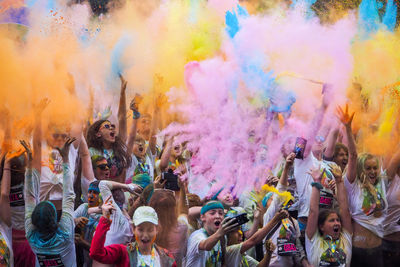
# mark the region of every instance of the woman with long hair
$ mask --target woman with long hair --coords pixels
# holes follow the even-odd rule
[[[178,215],[176,200],[173,191],[162,189],[155,189],[148,205],[155,209],[158,215],[161,228],[158,235],[157,234],[156,244],[169,250],[174,257],[178,265],[181,266],[183,258],[185,254],[186,245],[188,234],[188,221],[185,222],[185,218]]]
[[[312,170],[309,174],[313,177],[312,190],[310,202],[310,210],[306,230],[306,250],[309,263],[315,266],[331,266],[350,267],[352,251],[352,236],[353,232],[346,191],[340,167],[336,166],[331,168],[336,182],[339,211],[331,209],[324,209],[320,210],[319,204],[320,198],[320,191],[323,187],[321,181],[324,171],[319,168]]]
[[[383,223],[387,209],[387,200],[386,196],[387,184],[393,177],[388,176],[387,180],[381,168],[379,159],[375,156],[367,153],[357,155],[355,140],[352,132],[351,125],[354,113],[350,116],[347,105],[345,111],[338,107],[339,117],[346,129],[349,152],[349,159],[344,181],[347,192],[349,196],[349,205],[353,223],[354,234],[353,238],[352,259],[352,266],[383,266],[382,243],[382,238],[384,234]],[[387,169],[392,169],[389,165]]]

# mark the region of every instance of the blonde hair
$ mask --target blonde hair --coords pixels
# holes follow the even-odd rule
[[[363,189],[364,189],[372,195],[376,203],[378,201],[378,197],[374,186],[367,177],[365,173],[365,162],[368,160],[372,159],[376,160],[377,165],[379,170],[379,161],[377,157],[371,154],[367,153],[363,153],[358,157],[357,164],[357,179],[358,181],[361,185]],[[377,179],[379,183],[380,178],[381,179],[380,175],[378,175]]]

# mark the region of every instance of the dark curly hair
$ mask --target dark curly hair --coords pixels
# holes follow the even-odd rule
[[[112,148],[114,152],[114,155],[116,159],[119,163],[121,168],[127,168],[130,166],[131,162],[131,157],[127,152],[127,148],[124,142],[117,136],[115,137],[115,141],[112,145]],[[109,120],[99,120],[95,122],[89,127],[87,134],[87,143],[89,148],[92,147],[100,151],[103,151],[103,143],[101,138],[100,138],[96,135],[98,132],[102,124]]]

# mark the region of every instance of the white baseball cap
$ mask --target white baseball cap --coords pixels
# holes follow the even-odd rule
[[[153,225],[158,225],[158,217],[156,212],[152,207],[148,206],[142,206],[138,208],[135,211],[132,219],[135,226],[137,226],[145,222],[149,222],[155,224]]]

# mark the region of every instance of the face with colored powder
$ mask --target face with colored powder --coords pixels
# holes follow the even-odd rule
[[[98,191],[89,189],[88,192],[87,196],[88,198],[88,206],[91,207],[95,207],[99,206],[100,202],[99,192]]]
[[[200,216],[200,218],[203,224],[204,229],[206,230],[209,235],[213,234],[218,230],[221,225],[221,223],[224,218],[224,211],[221,209],[211,209],[204,214]]]
[[[64,144],[66,139],[69,135],[66,130],[60,129],[53,127],[46,135],[46,140],[48,145],[53,148],[59,147],[59,148],[63,147]]]
[[[367,179],[369,179],[370,183],[374,185],[375,185],[378,179],[378,172],[379,168],[377,159],[375,158],[370,158],[372,159],[367,159],[364,164],[364,171]]]
[[[222,203],[224,207],[229,208],[233,206],[234,204],[234,200],[235,200],[231,192],[226,192],[225,194],[221,194],[218,196],[218,200]]]
[[[152,223],[148,222],[144,222],[139,225],[135,227],[134,226],[134,231],[135,239],[138,245],[140,251],[150,251],[153,244],[155,242],[158,231],[157,226]]]
[[[147,139],[147,137],[150,137],[151,125],[151,116],[147,114],[144,114],[138,121],[138,130],[137,130],[139,134],[143,136]]]
[[[101,159],[103,160],[100,160],[95,163],[94,174],[97,180],[108,180],[110,176],[110,169],[108,165],[108,163],[106,159]]]
[[[116,126],[110,122],[108,121],[106,121],[102,123],[97,133],[97,137],[103,139],[103,142],[108,142],[106,143],[112,144],[115,142],[116,132]]]
[[[335,240],[339,239],[341,230],[341,223],[340,218],[337,213],[333,213],[330,213],[323,223],[324,224],[320,226],[320,229],[323,234],[323,236],[327,236],[328,235],[332,237]]]
[[[144,158],[144,157],[146,153],[145,147],[145,143],[144,140],[140,139],[136,139],[133,146],[133,152],[136,157],[140,159]]]
[[[176,145],[172,148],[171,155],[172,156],[175,158],[177,158],[182,154],[183,150],[182,146],[183,145],[179,144],[177,145]]]

